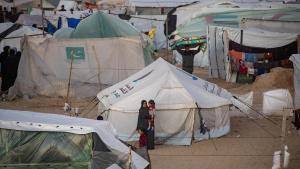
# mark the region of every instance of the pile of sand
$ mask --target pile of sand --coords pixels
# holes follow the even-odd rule
[[[276,68],[271,69],[270,73],[264,74],[256,77],[256,80],[251,84],[242,86],[231,90],[232,93],[239,94],[244,94],[248,92],[253,91],[254,93],[254,103],[261,104],[262,102],[262,94],[267,91],[278,89],[288,89],[293,96],[294,89],[293,86],[293,69],[290,69],[278,67]]]
[[[288,89],[289,89],[291,93],[293,90],[293,69],[289,69],[278,67],[273,69],[272,69],[270,73],[264,74],[257,77],[255,81],[252,85],[252,90],[255,91],[264,90],[262,91],[273,89],[283,88]]]

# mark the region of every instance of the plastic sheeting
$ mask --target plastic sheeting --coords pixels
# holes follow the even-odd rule
[[[21,14],[16,22],[16,23],[26,26],[33,26],[35,23],[38,27],[42,27],[43,25],[43,20],[41,15],[33,15],[25,14]],[[44,23],[45,28],[47,25],[46,20]]]
[[[208,26],[208,40],[209,38],[208,45],[209,67],[209,77],[214,78],[226,79],[227,73],[226,75],[227,66],[229,62],[228,57],[227,59],[228,43],[227,34],[223,27]]]
[[[5,165],[17,168],[21,168],[26,166],[32,168],[45,166],[49,165],[55,168],[63,168],[63,166],[67,166],[69,163],[72,167],[77,168],[82,167],[88,169],[92,159],[92,147],[93,145],[92,134],[78,135],[69,133],[51,132],[43,132],[21,131],[14,130],[0,129],[0,143],[1,147],[0,152],[0,160],[1,166],[5,166]]]
[[[177,30],[172,34],[177,35],[184,37],[191,37],[195,36],[199,37],[207,35],[206,29],[208,25],[218,25],[234,27],[239,27],[240,23],[243,18],[264,19],[288,20],[293,21],[293,20],[297,21],[299,14],[299,8],[295,8],[291,7],[290,8],[282,7],[277,8],[200,8],[197,12],[193,14],[192,18],[190,18],[181,24],[177,26]]]
[[[8,129],[24,131],[30,131],[39,133],[42,132],[72,133],[75,134],[83,135],[91,133],[95,133],[101,139],[102,143],[100,144],[93,145],[98,148],[103,144],[114,154],[122,158],[124,154],[128,154],[129,150],[128,147],[118,140],[115,135],[115,131],[109,122],[80,118],[66,116],[54,114],[40,113],[10,110],[0,110],[0,128],[4,129]],[[133,164],[137,169],[141,169],[145,168],[148,164],[148,162],[134,152],[132,152],[132,160]],[[104,149],[97,149],[94,154],[94,158],[100,158],[108,160],[108,158],[102,158],[107,157],[111,158],[109,154],[105,155],[98,151],[103,151],[108,152]],[[66,146],[71,152],[74,150]],[[62,141],[60,142],[65,142],[62,136]],[[58,139],[54,139],[55,142]],[[45,151],[42,148],[41,151]],[[93,139],[94,141],[98,139]]]
[[[128,0],[130,5],[130,6],[141,7],[175,7],[181,5],[188,4],[193,2],[196,0],[171,0],[173,1],[167,0],[158,0],[160,1],[154,0]]]
[[[3,39],[0,43],[0,51],[3,51],[3,47],[8,46],[10,46],[12,48],[16,47],[19,52],[22,48],[22,44],[23,45],[21,40],[27,35],[39,35],[36,37],[43,37],[42,33],[44,33],[41,30],[30,26],[23,26],[19,29],[14,31],[5,37],[9,39]],[[47,35],[47,37],[50,37],[50,35]],[[2,25],[1,23],[0,25]]]
[[[267,115],[282,115],[284,109],[293,109],[293,101],[291,96],[288,90],[286,89],[277,89],[279,90],[274,90],[263,93],[263,113]]]
[[[156,49],[166,48],[166,37],[164,33],[164,24],[166,19],[166,15],[133,15],[129,22],[132,23],[134,27],[135,27],[142,32],[148,32],[152,27],[156,27],[156,34],[153,41],[154,45]]]
[[[131,25],[127,22],[120,19],[116,16],[110,15],[102,12],[98,12],[84,19],[79,23],[74,31],[71,36],[71,38],[100,38],[117,37],[139,36],[139,32]]]
[[[300,54],[295,54],[291,56],[290,59],[293,63],[294,67],[294,108],[296,109],[300,109]]]
[[[60,96],[66,96],[68,85],[72,51],[74,52],[74,59],[72,69],[70,95],[72,97],[85,97],[94,96],[98,91],[103,89],[125,79],[134,73],[144,68],[145,63],[140,37],[123,38],[79,39],[61,39],[43,38],[25,37],[24,50],[19,64],[18,75],[14,86],[10,91],[10,95],[31,95]]]
[[[240,27],[244,29],[251,28],[255,28],[265,30],[267,30],[271,32],[276,32],[287,33],[285,32],[291,33],[300,34],[300,28],[299,30],[300,24],[300,22],[298,21],[294,22],[290,21],[275,21],[277,20],[271,21],[265,20],[247,19],[243,19],[240,25]]]
[[[286,33],[270,32],[268,31],[255,28],[250,28],[248,29],[244,29],[243,32],[243,39],[242,44],[245,46],[257,47],[262,48],[275,48],[287,45],[297,40],[297,34]],[[241,43],[241,29],[227,29],[229,39],[237,43]]]

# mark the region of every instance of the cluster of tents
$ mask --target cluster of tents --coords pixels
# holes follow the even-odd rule
[[[12,110],[0,110],[0,134],[4,139],[0,139],[0,160],[1,166],[12,167],[19,165],[36,165],[33,167],[50,166],[60,168],[64,166],[83,168],[95,168],[122,167],[145,168],[149,163],[130,149],[119,140],[134,141],[138,139],[136,129],[140,100],[155,100],[157,109],[155,124],[156,139],[157,143],[180,145],[190,145],[193,139],[200,140],[220,137],[230,132],[230,116],[238,111],[246,113],[249,107],[241,102],[249,100],[247,96],[237,98],[226,90],[214,84],[188,73],[160,58],[154,61],[152,57],[153,45],[149,39],[129,23],[115,16],[102,12],[95,12],[79,22],[75,28],[61,28],[52,35],[43,35],[43,31],[29,26],[22,26],[18,29],[13,31],[1,40],[1,46],[12,45],[23,51],[19,66],[18,75],[14,85],[8,92],[11,99],[17,96],[35,96],[40,95],[52,97],[66,96],[82,98],[97,96],[99,113],[104,117],[105,121],[98,121],[58,115],[16,111]],[[226,32],[226,37],[235,42],[250,45],[264,45],[271,38],[271,45],[276,47],[288,44],[294,41],[298,32],[292,27],[287,32],[261,32],[262,27],[268,26],[278,30],[283,27],[290,28],[283,24],[279,26],[259,23],[254,31],[250,25],[241,34],[240,19],[246,16],[251,16],[255,19],[281,17],[285,20],[292,19],[299,13],[299,8],[261,9],[245,9],[233,3],[214,6],[209,2],[207,6],[188,14],[189,6],[177,9],[177,29],[173,34],[176,38],[199,36],[207,36],[208,54],[206,60],[210,62],[210,76],[227,79],[226,59],[227,53],[223,51],[228,47],[229,40],[225,41],[222,33]],[[299,75],[299,55],[293,55],[291,59],[295,66],[295,92],[295,105],[299,105]],[[4,32],[15,24],[10,23],[0,24],[0,31]],[[277,97],[272,93],[266,93],[266,99]],[[162,22],[156,24],[162,28]],[[259,38],[261,44],[255,44]],[[193,9],[200,5],[196,3]],[[220,67],[225,68],[222,72]],[[146,26],[141,25],[141,29]],[[58,139],[62,142],[54,141]]]

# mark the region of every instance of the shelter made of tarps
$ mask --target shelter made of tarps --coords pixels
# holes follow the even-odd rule
[[[0,149],[0,157],[1,165],[13,166],[18,167],[35,165],[31,167],[43,166],[44,165],[47,169],[53,163],[54,168],[59,168],[72,166],[76,168],[84,168],[88,169],[105,168],[104,166],[115,160],[114,163],[119,164],[118,159],[124,157],[128,159],[129,148],[116,138],[115,131],[109,122],[52,114],[30,112],[11,110],[0,110],[0,138],[3,148]],[[132,152],[132,156],[133,168],[143,169],[150,163],[134,152]],[[91,133],[95,133],[97,137],[93,137]],[[100,148],[95,151],[95,147]],[[98,137],[98,142],[95,142]],[[16,159],[16,154],[18,155]]]
[[[293,33],[288,33],[270,32],[266,30],[256,29],[258,28],[252,28],[244,29],[228,27],[216,26],[208,26],[208,47],[209,65],[210,63],[209,70],[209,77],[227,79],[225,80],[230,81],[231,77],[230,61],[228,56],[227,56],[229,48],[229,42],[230,40],[240,45],[241,41],[243,46],[263,48],[268,49],[281,47],[295,42],[297,38],[297,34]]]
[[[29,26],[23,26],[18,29],[12,32],[2,39],[0,43],[0,51],[3,51],[3,47],[8,46],[9,46],[12,48],[17,48],[17,50],[21,50],[22,48],[22,38],[24,38],[26,36],[37,36],[42,37],[43,31],[39,29]],[[5,31],[15,24],[11,23],[0,23],[0,29],[1,33]],[[47,35],[47,37],[50,37],[50,35]]]
[[[166,19],[166,15],[133,15],[129,21],[130,23],[140,31],[143,32],[149,32],[151,28],[155,27],[156,29],[156,33],[153,40],[154,45],[156,49],[159,49],[166,48],[166,37],[164,33],[164,24]]]
[[[210,137],[219,137],[228,133],[230,129],[229,109],[231,94],[224,89],[214,84],[201,79],[182,70],[170,64],[163,59],[159,58],[154,62],[135,74],[123,81],[115,85],[100,92],[97,96],[100,101],[99,107],[99,111],[105,113],[104,117],[115,127],[120,138],[125,141],[134,140],[138,139],[137,134],[135,133],[140,105],[141,100],[148,100],[153,99],[156,104],[155,133],[156,142],[169,144],[182,145],[190,145],[193,137],[198,140],[206,139]],[[205,125],[209,130],[203,129]]]
[[[294,67],[294,108],[296,109],[300,109],[300,54],[295,54],[291,56],[290,59],[293,63]]]
[[[293,100],[291,96],[291,95],[287,89],[276,89],[278,90],[274,90],[266,92],[263,93],[263,113],[266,115],[282,115],[285,109],[293,109]]]
[[[34,24],[39,27],[42,27],[44,23],[45,28],[47,25],[46,20],[43,24],[43,19],[41,15],[33,15],[25,14],[21,14],[16,22],[16,23],[26,26],[33,26]]]
[[[173,1],[167,0],[158,0],[160,1],[154,0],[128,0],[129,5],[135,7],[176,7],[180,5],[183,5],[191,3],[195,1],[196,0],[171,0]]]
[[[131,75],[145,67],[145,63],[140,37],[114,38],[76,39],[64,39],[44,38],[26,37],[24,40],[24,48],[20,62],[18,72],[18,76],[14,85],[10,92],[12,96],[16,95],[30,95],[61,96],[66,96],[68,85],[68,79],[71,79],[70,97],[85,97],[94,96],[98,91],[103,89],[125,79]],[[71,77],[69,75],[71,69]]]
[[[181,37],[191,37],[195,36],[199,37],[207,35],[207,26],[210,25],[223,26],[238,27],[240,24],[242,19],[245,18],[272,20],[295,21],[299,21],[299,17],[300,9],[296,7],[291,7],[289,8],[283,7],[279,8],[201,8],[197,13],[192,16],[194,17],[188,20],[177,26],[177,30],[172,34],[177,35]]]
[[[245,18],[245,20],[244,18],[240,24],[240,27],[244,29],[251,28],[256,28],[266,30],[273,32],[279,32],[284,33],[286,32],[300,34],[300,28],[299,30],[300,25],[300,21],[281,21],[273,20],[255,19],[249,19]]]

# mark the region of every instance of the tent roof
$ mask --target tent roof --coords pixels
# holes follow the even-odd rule
[[[162,59],[160,58],[142,70],[131,76],[125,80],[113,86],[102,91],[98,95],[98,99],[103,103],[105,107],[114,110],[129,112],[136,112],[139,108],[139,104],[141,100],[147,100],[154,99],[157,104],[157,109],[171,109],[194,108],[198,107],[203,108],[212,108],[232,104],[229,100],[231,98],[231,94],[225,90],[212,83],[210,83],[186,72],[170,64]]]
[[[107,14],[103,12],[98,12],[82,20],[78,25],[74,31],[71,36],[73,38],[99,38],[114,37],[139,36],[139,32],[132,26],[128,23],[122,20],[115,16]]]
[[[197,1],[201,1],[199,0],[129,0],[129,4],[130,2],[131,6],[140,7],[175,7],[181,5],[188,4]]]
[[[275,48],[287,45],[295,41],[296,41],[298,35],[295,33],[284,33],[272,32],[265,30],[254,28],[246,28],[248,29],[243,29],[243,45],[247,46],[263,48]],[[241,29],[231,28],[227,28],[223,27],[224,30],[227,30],[229,39],[237,43],[240,43],[241,35]]]
[[[179,35],[182,37],[203,36],[207,34],[206,30],[208,25],[214,25],[235,27],[239,27],[240,22],[243,18],[264,19],[280,20],[291,21],[299,21],[299,8],[290,8],[282,7],[280,8],[201,8],[191,16],[182,20],[180,25],[178,25],[177,30],[173,33]]]
[[[67,132],[77,134],[85,134],[94,132],[98,134],[101,139],[107,146],[111,148],[127,154],[128,152],[128,147],[115,138],[114,134],[114,130],[110,123],[105,121],[100,121],[82,118],[71,117],[62,115],[42,113],[29,112],[23,111],[9,110],[5,110],[1,109],[0,112],[0,128],[17,130],[30,131],[38,131],[61,132]],[[148,162],[138,155],[133,152],[133,161],[137,168],[145,168],[148,164]]]

